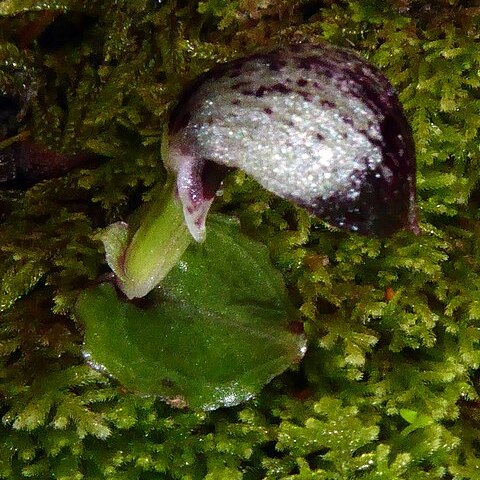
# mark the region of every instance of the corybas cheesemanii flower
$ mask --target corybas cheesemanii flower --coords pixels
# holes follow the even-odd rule
[[[168,147],[165,164],[177,174],[177,193],[183,206],[186,223],[193,237],[199,242],[205,237],[205,217],[225,172],[231,168],[239,168],[257,180],[264,188],[307,209],[335,226],[365,234],[388,235],[404,227],[418,233],[415,203],[415,163],[414,146],[410,129],[394,89],[381,73],[353,51],[324,43],[291,45],[222,64],[202,76],[186,92],[173,113],[168,130]]]

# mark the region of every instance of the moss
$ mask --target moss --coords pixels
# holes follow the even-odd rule
[[[87,151],[99,160],[97,168],[84,168],[20,191],[1,190],[0,301],[0,478],[115,479],[347,479],[478,478],[480,425],[478,390],[480,303],[479,233],[479,62],[477,41],[480,12],[473,2],[453,0],[369,2],[261,1],[159,1],[147,0],[92,2],[6,0],[0,3],[0,85],[4,92],[20,96],[28,105],[21,129],[36,143],[67,153]],[[402,232],[384,241],[331,231],[323,222],[268,194],[241,172],[230,176],[216,208],[240,217],[244,230],[267,244],[306,322],[310,349],[299,369],[275,379],[258,398],[243,406],[205,414],[173,410],[158,401],[138,397],[85,366],[81,355],[82,327],[71,318],[71,308],[80,289],[107,269],[95,233],[105,224],[126,217],[164,176],[159,156],[162,127],[184,84],[214,64],[254,50],[260,45],[322,38],[354,48],[381,67],[398,89],[414,131],[417,147],[419,204],[423,233],[418,239]],[[66,22],[77,35],[62,36],[61,22]]]

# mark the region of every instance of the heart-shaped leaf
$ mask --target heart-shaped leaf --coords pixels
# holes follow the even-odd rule
[[[211,410],[223,406],[232,406],[248,399],[259,392],[263,385],[301,359],[305,351],[305,338],[299,331],[296,313],[289,300],[282,278],[270,263],[266,247],[241,234],[236,223],[221,217],[211,217],[207,240],[202,244],[192,244],[159,287],[140,302],[127,302],[120,298],[112,285],[104,284],[83,292],[77,303],[76,314],[85,325],[85,355],[93,366],[107,372],[128,388],[143,394],[159,395],[173,405]]]

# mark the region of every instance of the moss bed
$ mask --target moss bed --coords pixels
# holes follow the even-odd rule
[[[49,179],[28,172],[22,182],[6,182],[0,191],[0,479],[246,479],[480,479],[480,402],[478,398],[480,349],[479,149],[480,103],[480,7],[468,0],[317,1],[307,0],[164,0],[4,0],[0,2],[0,93],[20,105],[11,129],[0,125],[2,162],[13,151],[18,158],[32,158],[31,145],[51,150],[60,164],[80,162],[83,166]],[[268,246],[274,265],[279,269],[304,320],[310,349],[301,364],[268,384],[257,398],[241,406],[207,413],[172,409],[159,400],[134,395],[86,365],[82,356],[82,327],[71,314],[80,289],[107,271],[100,242],[94,238],[99,228],[129,215],[165,177],[160,156],[161,131],[183,87],[207,68],[264,46],[322,39],[353,48],[382,69],[397,89],[414,132],[417,152],[417,189],[422,234],[417,237],[403,231],[385,240],[337,232],[302,210],[272,196],[241,172],[229,175],[215,210],[239,217],[244,231]]]

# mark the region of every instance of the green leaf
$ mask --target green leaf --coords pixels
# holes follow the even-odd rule
[[[120,280],[124,281],[125,277],[121,260],[128,243],[128,225],[124,222],[117,222],[110,225],[102,231],[99,237],[103,242],[105,250],[105,255],[107,263]]]
[[[173,192],[173,179],[169,179],[155,199],[148,204],[140,225],[130,240],[129,237],[129,225],[123,222],[117,222],[109,226],[99,235],[104,244],[107,262],[117,276],[117,285],[129,299],[143,297],[159,284],[178,261],[192,239],[184,220],[184,216],[181,204],[177,200]]]
[[[417,420],[418,416],[418,412],[415,411],[410,409],[400,409],[399,412],[402,418],[406,420],[409,424],[412,424]]]
[[[29,11],[41,11],[56,10],[61,11],[74,10],[78,10],[87,6],[87,2],[78,2],[78,0],[63,0],[52,2],[46,2],[42,0],[5,0],[0,3],[0,15],[13,15]]]
[[[433,419],[429,416],[422,414],[410,409],[400,409],[399,414],[400,412],[401,417],[405,419],[410,425],[401,431],[401,435],[405,436],[418,429],[423,428],[433,423]]]
[[[77,315],[85,324],[84,354],[93,366],[107,372],[128,388],[143,394],[159,395],[173,405],[208,410],[235,405],[250,398],[259,392],[263,385],[301,359],[305,351],[305,338],[296,329],[296,312],[290,302],[281,277],[270,263],[267,248],[241,234],[236,223],[220,217],[211,217],[206,242],[200,245],[191,245],[182,257],[178,265],[171,270],[158,289],[154,290],[144,301],[143,307],[120,300],[112,285],[104,284],[82,293],[77,303]]]

